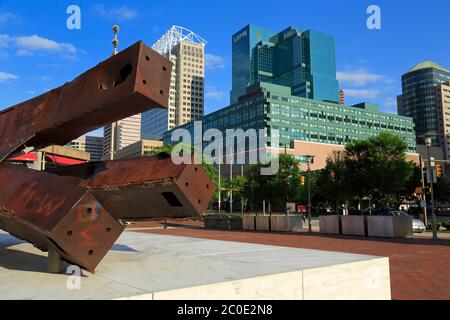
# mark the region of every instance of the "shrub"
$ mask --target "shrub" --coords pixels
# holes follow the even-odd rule
[[[427,230],[432,230],[432,223],[428,223],[426,227]],[[437,230],[439,230],[439,229],[441,225],[440,223],[436,223]]]
[[[450,220],[446,220],[448,221],[443,221],[442,224],[443,227],[446,228],[449,232],[450,230]]]

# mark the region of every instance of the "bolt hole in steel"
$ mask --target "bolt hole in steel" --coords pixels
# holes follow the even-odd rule
[[[68,235],[69,237],[73,235],[73,232],[72,231],[68,231],[67,233],[67,237]]]
[[[167,68],[164,66],[162,67],[163,71],[167,71]]]
[[[146,56],[146,60],[149,61],[150,60],[149,56]]]
[[[209,189],[209,184],[208,185],[207,183],[206,188]]]
[[[201,204],[201,200],[199,198],[198,203],[199,204]]]
[[[106,230],[107,233],[111,232],[111,228],[109,227],[107,227]]]
[[[87,208],[86,211],[87,214],[91,214],[92,212],[92,208]]]
[[[182,207],[182,203],[179,200],[174,193],[170,192],[163,192],[161,194],[170,206],[175,207]]]
[[[162,91],[164,90],[160,90],[160,93],[162,96],[164,92]]]
[[[148,82],[145,80],[142,81],[144,85]]]
[[[94,251],[95,250],[90,249],[88,252],[88,255],[93,255]]]
[[[196,166],[194,169],[195,172],[198,172],[198,168]]]
[[[188,187],[189,185],[188,181],[187,183],[186,181],[185,186]]]
[[[105,79],[99,80],[99,89],[103,90],[107,90],[111,88],[112,87],[116,87],[125,81],[131,73],[133,69],[133,66],[129,63],[128,63],[120,70],[118,79]]]

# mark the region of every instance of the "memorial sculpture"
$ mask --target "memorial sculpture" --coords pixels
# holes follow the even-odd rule
[[[167,108],[172,63],[141,42],[137,43],[112,56],[73,80],[60,87],[0,112],[0,228],[19,238],[28,241],[41,250],[49,252],[49,272],[61,272],[60,261],[75,264],[92,273],[125,228],[125,221],[130,220],[154,218],[200,216],[204,213],[215,188],[201,165],[189,164],[175,165],[169,155],[161,154],[156,156],[131,159],[91,162],[83,164],[50,169],[43,172],[11,163],[8,159],[22,153],[52,145],[64,145],[86,133],[121,119],[155,108]]]

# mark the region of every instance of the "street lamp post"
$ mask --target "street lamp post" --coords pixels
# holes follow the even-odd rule
[[[430,201],[432,214],[432,225],[433,239],[436,240],[438,239],[437,230],[436,218],[434,202],[433,178],[433,174],[431,166],[431,155],[432,137],[436,135],[437,134],[430,133],[419,136],[424,139],[427,150],[428,158],[427,167],[429,180],[431,197]]]
[[[312,228],[311,221],[312,218],[311,213],[312,209],[311,200],[311,167],[310,167],[313,161],[314,157],[315,156],[310,155],[306,155],[303,157],[307,158],[307,168],[308,184],[307,189],[308,187],[308,231],[311,232],[312,232]]]

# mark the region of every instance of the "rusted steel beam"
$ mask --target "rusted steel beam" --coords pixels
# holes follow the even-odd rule
[[[52,169],[44,173],[2,161],[25,147],[41,148],[54,144],[65,144],[85,133],[112,122],[154,108],[167,108],[171,69],[171,63],[139,42],[129,48],[112,57],[63,86],[0,113],[0,228],[35,245],[42,250],[50,252],[52,256],[78,265],[92,272],[124,230],[124,220],[152,218],[202,216],[215,189],[201,165],[175,165],[167,155],[128,160],[103,161]],[[59,269],[59,263],[52,263],[52,270]]]
[[[67,84],[32,99],[0,112],[0,162],[25,146],[39,148],[51,145],[63,145],[84,134],[118,120],[155,108],[167,108],[172,63],[140,42],[137,43],[99,64]]]
[[[28,241],[44,251],[54,250],[64,260],[82,267],[92,272],[107,253],[124,229],[124,221],[149,218],[202,216],[215,189],[201,165],[174,165],[170,158],[154,156],[130,160],[119,160],[89,163],[53,169],[48,172],[33,171],[28,168],[7,163],[0,164],[0,185],[3,189],[0,193],[0,227],[17,237]]]
[[[214,193],[215,187],[203,169],[201,165],[175,165],[167,154],[159,156],[87,163],[73,166],[50,169],[52,173],[67,177],[71,176],[81,180],[78,185],[93,191],[92,193],[105,209],[113,216],[118,219],[127,219],[131,220],[138,219],[172,217],[194,217],[201,218],[206,211],[209,201]]]
[[[80,266],[92,272],[115,242],[124,229],[124,225],[118,220],[111,216],[93,195],[91,190],[78,186],[79,179],[68,177],[62,177],[48,173],[31,170],[21,166],[4,163],[0,165],[0,185],[2,189],[0,193],[0,229],[5,230],[15,236],[30,242],[41,250],[46,251],[52,250],[58,253],[61,258],[69,262]]]

